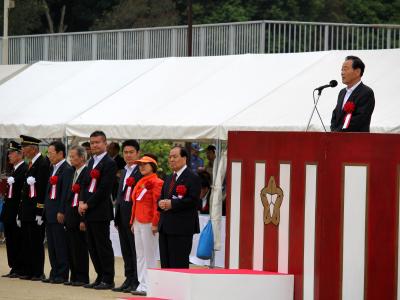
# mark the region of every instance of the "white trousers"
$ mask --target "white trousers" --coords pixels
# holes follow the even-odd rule
[[[137,288],[137,291],[142,291],[147,292],[148,284],[148,268],[157,268],[157,259],[158,237],[158,233],[155,235],[153,235],[151,227],[152,227],[152,223],[141,223],[135,220],[134,223],[134,231],[136,252],[137,264],[137,270],[139,285]]]

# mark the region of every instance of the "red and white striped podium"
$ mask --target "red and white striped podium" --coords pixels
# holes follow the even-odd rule
[[[328,299],[398,299],[399,287],[398,271],[399,251],[398,243],[399,239],[400,134],[267,132],[230,132],[228,137],[227,210],[225,267],[233,269],[250,269],[295,274],[294,300]],[[262,204],[260,194],[263,187],[267,200],[269,207]],[[264,223],[264,207],[269,217],[268,225]],[[282,203],[277,200],[280,192],[272,193],[271,190],[283,192]],[[268,186],[272,176],[276,184]],[[279,224],[274,223],[278,218]]]

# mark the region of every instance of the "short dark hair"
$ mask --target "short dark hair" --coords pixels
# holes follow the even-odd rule
[[[187,149],[181,146],[177,146],[179,145],[175,146],[172,149],[176,148],[180,149],[180,156],[182,157],[186,157],[188,159],[189,156],[188,153]]]
[[[157,156],[151,153],[146,153],[142,156],[147,156],[153,158],[158,164],[158,160]],[[156,164],[152,162],[148,163],[150,164],[153,170],[153,173],[156,173],[158,168]]]
[[[115,149],[119,154],[120,148],[120,147],[119,143],[115,142],[111,142],[109,145],[109,147]]]
[[[66,155],[66,148],[64,144],[62,142],[58,141],[54,141],[49,144],[49,147],[52,146],[54,147],[56,152],[59,153],[57,152],[62,152],[63,154],[64,159]]]
[[[211,175],[206,171],[201,171],[197,173],[201,180],[201,187],[204,188],[210,188],[211,186]]]
[[[216,148],[214,145],[208,145],[206,149],[208,151],[213,151],[215,154]]]
[[[140,146],[137,140],[133,139],[129,139],[131,140],[127,140],[122,143],[122,151],[126,146],[130,146],[133,147],[138,151],[140,150]]]
[[[105,133],[102,131],[95,131],[91,133],[90,138],[93,137],[99,137],[99,136],[103,137],[106,142],[107,139]]]
[[[363,75],[365,69],[365,65],[359,57],[355,56],[348,56],[344,59],[347,60],[351,60],[352,62],[352,67],[355,71],[355,69],[360,69],[360,76],[364,76]]]
[[[86,148],[90,148],[90,142],[85,142],[81,144],[81,146]]]

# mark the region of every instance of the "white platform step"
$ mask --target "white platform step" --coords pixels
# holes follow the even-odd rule
[[[148,297],[156,297],[174,300],[237,300],[250,299],[293,300],[294,280],[294,275],[248,270],[208,269],[149,269],[149,278]]]

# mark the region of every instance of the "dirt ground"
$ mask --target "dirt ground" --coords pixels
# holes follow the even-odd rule
[[[105,291],[99,291],[91,289],[87,289],[82,287],[73,287],[56,284],[53,284],[16,279],[4,278],[0,277],[0,300],[29,300],[46,300],[69,299],[73,300],[104,299],[119,299],[137,297],[127,293],[121,293],[113,292],[109,290]],[[123,260],[119,257],[115,257],[115,283],[117,287],[124,281]],[[6,248],[4,244],[0,244],[0,276],[9,272],[9,268],[7,263]],[[50,266],[48,259],[47,251],[46,250],[45,272],[46,276],[49,274]],[[96,278],[93,266],[90,263],[90,279],[93,280]]]

